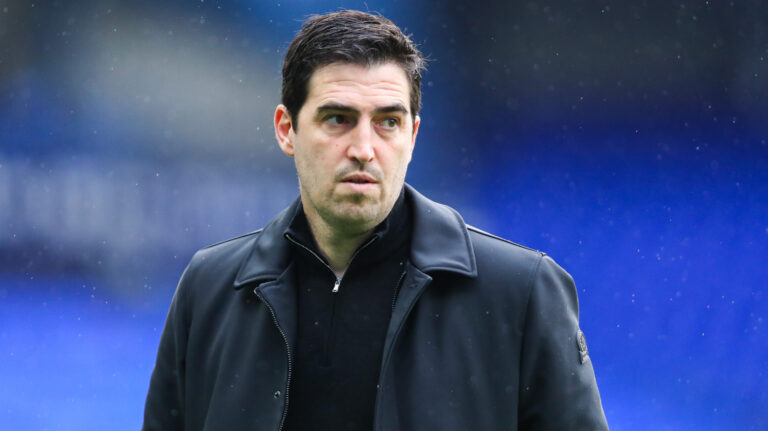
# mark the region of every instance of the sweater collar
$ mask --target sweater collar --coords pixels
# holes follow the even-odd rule
[[[402,246],[406,242],[410,240],[411,215],[410,209],[405,197],[405,189],[403,188],[388,216],[372,230],[371,236],[365,239],[355,254],[354,265],[371,265],[383,259]],[[316,242],[301,204],[300,204],[284,234],[286,238],[290,237],[294,242],[302,245],[294,247],[295,251],[301,252],[310,251],[321,259],[327,264]]]
[[[411,263],[425,273],[441,271],[451,272],[474,278],[478,275],[473,247],[471,243],[466,225],[460,215],[454,209],[430,200],[408,185],[404,184],[405,195],[412,212],[412,232],[410,257]],[[291,257],[291,244],[284,236],[300,208],[301,202],[299,197],[291,205],[272,219],[256,237],[251,251],[241,265],[234,283],[235,289],[251,282],[261,282],[278,278],[289,264]]]

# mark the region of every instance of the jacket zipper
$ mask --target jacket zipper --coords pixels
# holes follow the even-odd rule
[[[396,329],[389,347],[389,350],[383,352],[383,362],[381,367],[377,389],[381,390],[382,379],[386,374],[391,357],[394,350],[401,331],[413,308],[420,298],[424,291],[424,287],[422,287],[421,291],[411,300],[399,325]],[[374,431],[379,429],[380,395],[381,395],[379,391],[377,391],[374,410]],[[401,276],[401,284],[403,276]]]
[[[405,266],[403,263],[404,268],[402,273],[395,287],[392,303],[391,311],[394,312],[396,301],[402,282],[406,275],[406,271]]]
[[[254,294],[264,303],[271,313],[273,320],[284,341],[286,348],[288,363],[287,383],[285,390],[285,404],[278,430],[279,431],[283,429],[285,418],[286,420],[288,409],[289,393],[292,371],[292,360],[290,346],[287,337],[278,322],[274,310],[267,300],[266,301],[258,291],[258,287],[254,289]]]

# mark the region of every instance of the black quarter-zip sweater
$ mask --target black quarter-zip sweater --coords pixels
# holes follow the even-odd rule
[[[375,402],[384,341],[396,295],[405,275],[406,261],[410,248],[411,222],[410,210],[402,192],[388,217],[374,229],[373,235],[359,247],[343,276],[338,280],[318,250],[302,207],[298,208],[284,238],[293,244],[292,258],[297,268],[297,290],[298,319],[294,374],[289,391],[290,399],[285,426],[287,431],[324,430],[369,430],[373,428]]]

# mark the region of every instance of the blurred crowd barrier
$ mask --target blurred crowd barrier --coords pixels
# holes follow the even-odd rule
[[[244,169],[225,172],[190,163],[166,165],[146,161],[106,161],[102,158],[66,158],[31,162],[27,159],[0,158],[0,224],[4,230],[0,242],[1,270],[12,273],[39,274],[65,271],[82,274],[141,271],[153,272],[161,263],[176,259],[187,260],[191,252],[205,245],[257,229],[299,194],[296,179],[283,175],[257,175]]]

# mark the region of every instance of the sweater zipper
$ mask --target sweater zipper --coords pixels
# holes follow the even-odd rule
[[[346,272],[340,277],[336,276],[332,269],[330,267],[319,255],[309,248],[302,244],[286,233],[285,238],[308,252],[313,256],[334,275],[335,279],[334,284],[331,290],[333,296],[329,330],[324,344],[323,353],[326,363],[330,363],[330,358],[329,358],[332,340],[331,339],[334,333],[335,327],[335,319],[336,295],[339,291],[340,285]],[[350,265],[356,256],[364,249],[377,240],[378,236],[374,235],[365,243],[355,251],[350,260]]]
[[[271,313],[273,321],[284,341],[286,348],[288,363],[287,381],[285,391],[285,403],[278,430],[279,431],[283,430],[284,423],[287,416],[288,409],[289,393],[292,371],[292,360],[289,342],[286,335],[278,323],[274,310],[267,300],[266,301],[258,291],[258,287],[254,289],[254,294],[264,303]]]
[[[341,283],[345,274],[340,277],[336,276],[334,271],[330,267],[320,256],[309,248],[299,242],[287,233],[286,232],[285,238],[298,246],[302,248],[314,256],[324,266],[334,275],[335,279],[334,284],[331,291],[333,294],[338,293]],[[350,259],[350,265],[356,256],[365,248],[377,240],[378,236],[374,235],[364,244],[356,250]]]

